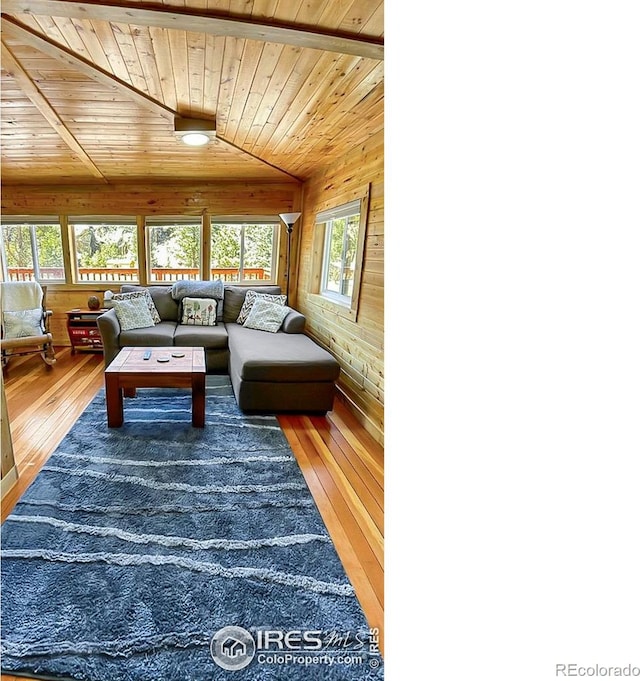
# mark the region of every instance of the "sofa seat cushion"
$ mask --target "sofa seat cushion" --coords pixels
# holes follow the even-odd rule
[[[174,346],[174,334],[176,327],[176,322],[163,321],[154,326],[146,328],[133,329],[120,332],[119,341],[120,347],[131,346],[135,346],[139,347],[146,346],[158,347],[163,346]]]
[[[177,346],[190,347],[203,347],[206,349],[226,349],[228,346],[228,335],[224,324],[220,323],[215,326],[198,326],[177,324],[173,339],[173,344]]]
[[[340,370],[339,364],[333,356],[304,334],[288,334],[281,331],[274,333],[247,328],[235,323],[226,324],[229,336],[230,362],[233,369],[243,381],[275,382],[282,383],[296,383],[331,382],[337,380]]]

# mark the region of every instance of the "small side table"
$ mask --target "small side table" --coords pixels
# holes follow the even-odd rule
[[[103,348],[101,336],[97,324],[97,318],[108,310],[107,309],[91,310],[87,308],[77,308],[66,312],[67,318],[67,329],[72,348],[72,354],[75,354],[76,350],[84,350],[98,352],[102,352]]]

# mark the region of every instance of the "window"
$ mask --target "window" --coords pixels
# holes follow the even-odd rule
[[[149,283],[187,279],[200,280],[202,232],[202,219],[166,218],[149,218],[146,222],[147,244],[149,268]]]
[[[368,186],[359,199],[320,211],[316,217],[313,252],[317,254],[312,261],[313,275],[311,281],[315,283],[315,289],[311,290],[311,301],[338,314],[355,320],[357,316],[369,197]]]
[[[212,219],[211,228],[211,277],[241,283],[257,281],[268,283],[274,282],[276,248],[275,243],[279,224],[277,218],[267,218],[249,217],[241,219]]]
[[[347,305],[350,303],[353,292],[353,281],[355,269],[360,215],[360,202],[358,201],[346,205],[335,211],[330,211],[317,217],[325,223],[325,237],[321,286],[321,293]]]
[[[70,217],[69,222],[72,232],[76,258],[76,279],[77,283],[113,281],[138,281],[137,230],[135,217],[118,217],[100,218]]]
[[[37,218],[31,217],[27,220],[20,218],[2,219],[1,245],[4,279],[8,281],[23,281],[36,280],[46,282],[59,282],[65,280],[63,253],[60,224],[58,218],[47,217]]]

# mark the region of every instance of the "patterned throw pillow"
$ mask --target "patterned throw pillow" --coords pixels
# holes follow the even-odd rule
[[[177,302],[181,304],[185,297],[196,298],[214,298],[217,302],[217,321],[223,321],[224,304],[225,290],[224,281],[219,278],[214,280],[208,281],[178,280],[172,285],[171,292],[171,296]]]
[[[249,289],[246,294],[244,303],[236,320],[238,324],[244,324],[254,304],[257,299],[263,299],[279,305],[285,305],[287,301],[286,295],[275,295],[263,294]]]
[[[42,318],[43,312],[41,308],[36,308],[18,311],[6,311],[2,313],[4,330],[4,337],[8,339],[12,339],[30,336],[42,335],[44,332],[42,324]]]
[[[121,300],[114,300],[114,308],[122,330],[127,330],[152,327],[155,325],[147,304],[143,297],[140,296]]]
[[[154,302],[148,290],[142,290],[138,291],[114,294],[112,298],[113,302],[120,300],[129,300],[137,298],[143,298],[148,308],[153,320],[154,324],[160,323],[161,319]]]
[[[259,297],[254,303],[244,323],[244,327],[266,331],[274,333],[279,330],[284,320],[291,310],[288,306],[274,302],[269,301]]]
[[[182,300],[182,313],[181,324],[188,325],[211,326],[216,325],[216,317],[217,301],[213,298],[196,298],[184,297]]]

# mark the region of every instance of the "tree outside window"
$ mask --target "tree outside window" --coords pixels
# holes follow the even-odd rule
[[[135,217],[105,220],[80,218],[70,218],[76,254],[76,276],[79,283],[90,281],[138,281],[137,230]]]
[[[211,266],[213,279],[219,277],[229,281],[244,282],[259,280],[264,283],[273,281],[274,261],[276,250],[274,246],[277,223],[262,222],[251,223],[247,222],[211,222]]]
[[[5,279],[9,281],[31,280],[46,281],[65,281],[65,276],[60,225],[57,219],[41,218],[27,221],[13,220],[2,221],[2,255],[5,272]]]
[[[174,281],[185,279],[200,280],[200,270],[202,243],[202,224],[200,219],[166,218],[148,218],[146,224],[149,264],[149,282],[157,282]]]
[[[320,293],[325,296],[345,305],[350,305],[354,290],[354,282],[359,243],[360,215],[360,201],[356,201],[320,214],[317,219],[318,223],[324,226],[324,243]]]
[[[326,264],[323,281],[322,291],[350,299],[353,292],[353,288],[358,238],[359,214],[328,221],[326,228],[326,243],[327,255],[325,260]]]

